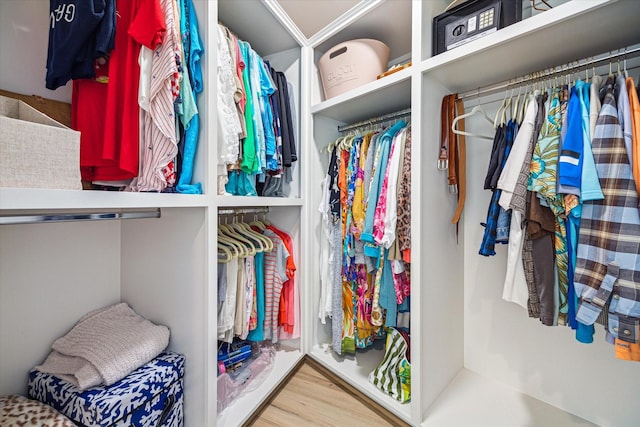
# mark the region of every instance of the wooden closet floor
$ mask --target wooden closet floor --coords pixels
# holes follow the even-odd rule
[[[293,426],[348,426],[352,427],[395,426],[406,426],[406,424],[347,384],[339,384],[339,379],[331,379],[332,374],[311,360],[307,358],[294,374],[278,392],[274,395],[261,412],[247,425],[257,427],[280,426],[284,427]]]

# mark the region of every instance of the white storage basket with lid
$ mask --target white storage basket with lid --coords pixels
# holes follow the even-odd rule
[[[318,64],[325,96],[328,99],[353,89],[366,83],[376,80],[377,76],[386,71],[390,52],[388,46],[378,40],[370,39],[357,39],[341,43],[328,50],[320,59]]]

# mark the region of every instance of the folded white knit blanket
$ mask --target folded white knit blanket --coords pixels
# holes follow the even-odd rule
[[[84,389],[102,384],[111,385],[154,358],[167,347],[170,333],[166,326],[156,325],[139,315],[124,302],[115,305],[95,310],[83,316],[69,332],[55,341],[52,346],[53,350],[42,365],[36,366],[35,369],[61,377]]]

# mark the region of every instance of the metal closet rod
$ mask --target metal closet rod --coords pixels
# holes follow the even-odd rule
[[[516,87],[531,81],[543,80],[558,74],[562,74],[572,72],[579,69],[586,68],[596,64],[617,59],[631,57],[635,57],[640,55],[640,47],[636,47],[631,49],[622,48],[615,53],[611,52],[600,57],[586,60],[574,64],[570,63],[563,65],[553,67],[553,68],[528,74],[514,79],[469,91],[458,95],[458,99],[463,99],[488,95],[510,88]]]
[[[387,121],[393,119],[402,117],[407,116],[411,114],[411,108],[405,109],[383,115],[358,122],[351,124],[338,126],[338,131],[342,132],[364,126],[371,125]]]
[[[230,208],[218,209],[218,215],[233,215],[248,214],[252,214],[269,213],[269,207],[251,207],[249,208]]]
[[[29,214],[17,214],[0,216],[0,225],[11,224],[26,224],[39,223],[62,222],[92,221],[105,220],[139,219],[146,218],[161,218],[161,212],[160,208],[152,210],[109,212],[65,213],[37,214],[33,215]]]

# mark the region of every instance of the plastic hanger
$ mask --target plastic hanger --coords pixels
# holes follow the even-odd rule
[[[218,263],[227,263],[232,259],[234,258],[234,255],[230,249],[226,246],[225,245],[218,242],[217,249],[218,253],[217,258]]]
[[[262,234],[255,231],[245,222],[242,221],[235,224],[246,233],[248,237],[250,237],[254,240],[260,242],[261,247],[261,251],[270,252],[273,248],[273,242],[267,237]]]
[[[265,228],[265,224],[258,220],[258,216],[256,215],[254,215],[254,220],[248,224],[251,226],[254,226],[260,229],[260,230],[264,230]]]
[[[347,136],[343,142],[343,150],[345,150],[350,151],[353,145],[354,140],[356,139],[356,135],[352,134],[348,136]]]
[[[220,224],[218,228],[219,232],[228,238],[236,242],[241,246],[245,248],[248,256],[253,256],[256,252],[256,248],[254,244],[243,236],[236,232],[230,225],[226,224]]]
[[[513,121],[517,122],[518,121],[518,117],[520,105],[520,101],[522,89],[522,85],[521,84],[518,88],[518,93],[513,105],[512,112],[512,117]]]
[[[503,126],[507,124],[508,120],[512,118],[512,109],[511,111],[513,101],[513,97],[514,89],[512,85],[511,92],[502,113],[501,125],[503,125]]]
[[[504,110],[506,108],[507,100],[508,87],[511,83],[510,81],[508,85],[507,84],[507,89],[505,90],[503,99],[500,106],[496,112],[495,117],[493,123],[494,128],[498,128],[499,126],[501,117]]]
[[[524,116],[526,103],[528,95],[529,86],[528,81],[527,83],[524,90],[522,102],[519,102],[515,116],[515,120],[518,125],[522,123]]]
[[[244,245],[247,249],[248,255],[251,256],[255,255],[258,251],[258,249],[252,241],[248,239],[243,235],[238,232],[232,225],[226,224],[226,228],[227,229],[223,228],[223,232],[227,231],[226,232],[228,237],[229,237]]]
[[[608,76],[610,77],[614,77],[613,75],[612,66],[611,53],[610,51],[609,66],[609,72]]]
[[[229,238],[223,234],[219,230],[217,238],[219,244],[222,244],[229,248],[233,251],[235,257],[245,257],[249,255],[245,247],[234,240]]]
[[[493,126],[493,121],[486,113],[479,103],[478,105],[474,106],[470,112],[461,115],[453,119],[451,126],[451,128],[454,134],[484,139],[493,140],[495,136],[490,136],[471,133],[472,132],[461,131],[456,128],[456,125],[458,121],[472,116],[478,114],[479,114],[488,122]]]
[[[218,230],[217,237],[218,243],[223,245],[233,251],[234,257],[244,257],[248,256],[248,252],[245,246],[239,242],[231,238],[224,234],[223,226],[219,220],[218,222]]]
[[[327,153],[331,154],[336,146],[337,146],[343,137],[341,137],[343,136],[339,137],[334,141],[330,143],[326,146],[326,149]]]
[[[244,227],[245,224],[241,222],[237,222],[233,221],[229,226],[233,229],[237,231],[245,239],[252,242],[253,245],[256,249],[256,253],[262,252],[266,249],[265,243],[262,239],[257,237],[257,233],[255,233],[249,229]]]

